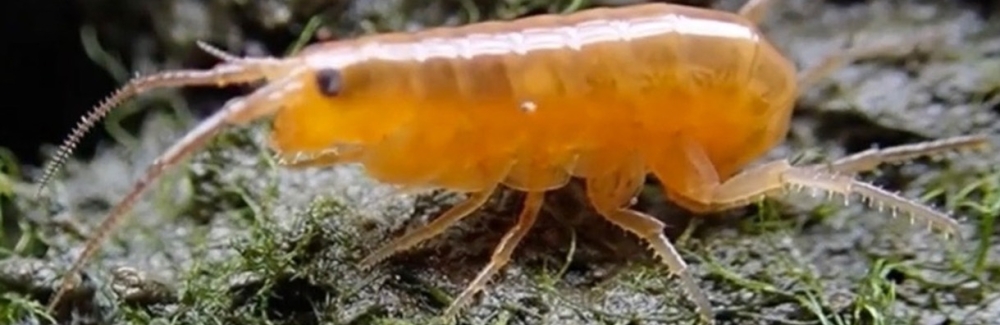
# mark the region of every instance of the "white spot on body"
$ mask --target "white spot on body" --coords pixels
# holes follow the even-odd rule
[[[536,103],[532,101],[528,100],[524,101],[522,101],[519,107],[523,112],[528,113],[534,113],[537,109],[538,108]]]

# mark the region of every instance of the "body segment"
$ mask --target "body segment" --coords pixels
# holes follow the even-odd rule
[[[853,194],[908,213],[950,234],[955,222],[943,214],[853,179],[852,175],[883,163],[985,144],[983,137],[964,137],[859,154],[825,165],[795,167],[781,160],[744,170],[746,166],[783,140],[802,81],[791,64],[754,27],[769,0],[753,0],[735,14],[675,5],[655,4],[612,9],[595,9],[569,15],[545,15],[519,20],[373,36],[312,46],[292,58],[235,58],[205,47],[225,62],[209,71],[173,71],[135,79],[84,118],[42,180],[43,186],[85,130],[126,97],[154,87],[186,85],[222,85],[266,80],[268,84],[247,96],[234,99],[162,155],[98,229],[70,271],[78,272],[125,216],[146,186],[224,127],[274,116],[271,147],[292,167],[361,163],[376,180],[405,187],[432,187],[467,193],[469,197],[424,227],[393,240],[360,262],[365,268],[438,234],[478,209],[500,185],[527,192],[524,207],[516,223],[498,245],[490,262],[444,313],[450,314],[466,303],[505,263],[536,220],[546,192],[563,186],[572,176],[585,179],[589,201],[604,218],[643,239],[679,279],[704,319],[711,320],[710,302],[686,270],[686,264],[662,232],[663,224],[655,218],[627,207],[650,173],[659,179],[668,197],[693,211],[708,212],[740,206],[792,188],[812,188],[845,195]],[[69,274],[50,304],[53,308],[71,284]]]

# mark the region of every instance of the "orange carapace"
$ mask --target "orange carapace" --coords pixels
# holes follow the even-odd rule
[[[843,195],[853,195],[906,212],[946,233],[954,232],[954,221],[944,214],[854,179],[853,174],[892,161],[985,144],[984,137],[968,136],[859,153],[827,164],[794,167],[785,159],[746,168],[785,138],[798,92],[814,79],[815,73],[799,72],[755,27],[770,1],[750,0],[737,14],[665,3],[593,9],[566,15],[543,15],[516,20],[370,36],[314,45],[288,58],[238,58],[202,44],[203,48],[224,61],[212,69],[172,71],[137,78],[123,87],[83,119],[45,173],[39,192],[88,128],[124,99],[152,88],[172,86],[216,86],[267,81],[259,90],[232,100],[161,155],[99,227],[69,272],[75,275],[123,219],[131,205],[162,172],[199,148],[222,128],[273,116],[272,147],[289,167],[328,166],[345,163],[359,163],[376,180],[405,187],[434,187],[465,193],[469,197],[421,229],[395,239],[360,262],[365,268],[438,234],[480,207],[500,185],[527,193],[522,213],[496,248],[491,261],[444,313],[449,315],[468,302],[506,262],[535,221],[546,192],[564,186],[573,176],[584,180],[589,201],[604,218],[643,239],[677,277],[704,320],[712,320],[709,300],[687,271],[687,265],[661,230],[665,226],[655,218],[627,207],[650,173],[660,180],[667,197],[696,212],[710,212],[742,206],[790,188],[810,188]],[[72,284],[67,275],[50,308]],[[827,64],[849,61],[843,55]]]

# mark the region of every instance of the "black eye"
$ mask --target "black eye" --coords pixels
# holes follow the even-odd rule
[[[322,68],[316,72],[316,79],[319,90],[323,95],[331,97],[339,95],[343,86],[342,75],[339,70],[332,68]]]

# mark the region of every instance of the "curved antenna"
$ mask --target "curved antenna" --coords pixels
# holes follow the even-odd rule
[[[202,50],[216,58],[224,62],[237,62],[247,60],[246,58],[242,58],[228,53],[220,49],[209,44],[199,40],[200,41],[196,41],[196,45]]]
[[[255,82],[267,78],[269,73],[280,73],[282,78],[274,83],[265,86],[245,97],[232,99],[221,109],[199,124],[154,160],[122,199],[96,228],[81,252],[62,279],[57,290],[51,297],[47,309],[51,314],[59,304],[61,299],[73,286],[72,279],[97,252],[101,245],[126,218],[126,213],[150,184],[160,177],[168,168],[173,166],[189,154],[200,148],[226,125],[239,124],[270,114],[280,107],[282,102],[277,100],[300,89],[295,81],[300,69],[294,69],[294,62],[270,58],[239,59],[227,61],[209,70],[185,70],[161,73],[133,79],[86,115],[62,147],[60,153],[47,169],[42,185],[50,178],[66,158],[82,135],[115,106],[131,96],[156,88],[174,86],[212,85],[220,87],[230,84]]]
[[[162,72],[146,76],[137,76],[106,98],[82,117],[76,126],[62,144],[52,160],[46,164],[35,193],[35,199],[41,197],[42,192],[54,176],[65,163],[83,137],[88,132],[115,107],[129,98],[150,90],[160,88],[187,86],[215,86],[222,87],[230,84],[243,83],[250,83],[265,78],[263,69],[258,68],[263,64],[274,61],[266,59],[244,59],[233,56],[202,42],[198,42],[198,46],[215,57],[222,59],[225,63],[221,64],[210,70],[183,70]]]

